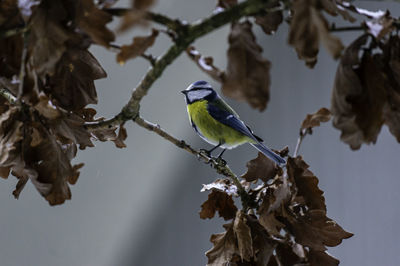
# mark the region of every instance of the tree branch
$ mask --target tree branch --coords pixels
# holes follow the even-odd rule
[[[198,38],[232,21],[237,20],[242,17],[256,14],[267,9],[270,1],[264,0],[247,0],[224,11],[213,15],[196,23],[185,26],[185,30],[179,31],[176,41],[167,51],[164,55],[157,59],[153,67],[148,71],[144,77],[139,83],[133,92],[130,99],[126,105],[122,108],[121,112],[111,119],[95,123],[86,124],[88,129],[108,128],[116,126],[128,120],[131,120],[137,116],[140,108],[139,104],[142,98],[145,96],[152,85],[161,75],[167,66],[173,62],[186,48]]]

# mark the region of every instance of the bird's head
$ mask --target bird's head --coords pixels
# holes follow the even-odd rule
[[[209,83],[205,81],[197,81],[188,86],[189,87],[185,90],[181,91],[185,96],[186,104],[190,104],[194,102],[202,100],[206,100],[210,101],[215,99],[217,96],[217,94]]]

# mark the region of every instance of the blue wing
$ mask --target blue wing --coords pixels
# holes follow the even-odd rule
[[[230,107],[219,99],[216,100],[208,103],[207,108],[208,111],[211,116],[216,120],[227,126],[231,127],[232,128],[253,139],[257,140],[257,139],[252,133],[249,129],[237,116]]]

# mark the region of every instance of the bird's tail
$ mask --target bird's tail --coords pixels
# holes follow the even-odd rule
[[[261,143],[254,143],[250,144],[261,152],[266,156],[271,159],[277,164],[280,166],[286,164],[286,160]]]

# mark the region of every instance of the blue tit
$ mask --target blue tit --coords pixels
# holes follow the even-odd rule
[[[185,95],[185,99],[187,106],[187,110],[191,124],[194,129],[202,139],[215,146],[209,153],[219,147],[224,149],[219,156],[220,158],[226,149],[231,149],[247,142],[272,160],[278,165],[282,165],[286,163],[284,159],[264,145],[261,138],[253,134],[252,130],[241,120],[236,112],[216,93],[208,82],[204,81],[198,81],[191,84],[187,89],[181,92]]]

